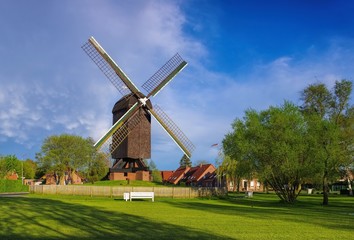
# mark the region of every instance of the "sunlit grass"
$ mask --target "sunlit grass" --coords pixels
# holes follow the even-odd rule
[[[233,195],[226,199],[179,199],[157,198],[154,203],[149,200],[136,200],[132,202],[126,202],[120,199],[51,195],[31,195],[26,198],[0,198],[0,239],[352,239],[354,232],[353,228],[354,218],[354,197],[333,196],[330,200],[330,206],[326,207],[321,206],[321,195],[301,196],[295,205],[282,204],[274,194],[255,194],[254,198],[243,198],[243,195]]]
[[[98,181],[93,184],[91,183],[86,183],[83,185],[88,186],[130,186],[134,187],[138,186],[145,187],[152,187],[167,186],[169,185],[164,185],[161,183],[152,182],[148,181],[130,180],[131,181],[123,180],[114,180],[108,181],[108,180],[106,181]]]

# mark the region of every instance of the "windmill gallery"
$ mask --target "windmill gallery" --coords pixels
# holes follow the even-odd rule
[[[112,110],[113,116],[113,125],[94,145],[97,149],[104,153],[113,163],[109,173],[109,180],[149,180],[149,170],[143,159],[151,159],[151,114],[182,151],[185,157],[191,158],[191,154],[195,147],[182,131],[178,127],[158,105],[152,106],[150,99],[162,90],[187,64],[177,53],[150,78],[141,86],[148,94],[144,96],[134,84],[114,61],[93,37],[92,37],[81,47],[123,96],[117,101]]]

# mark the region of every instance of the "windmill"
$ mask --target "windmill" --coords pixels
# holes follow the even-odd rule
[[[156,96],[187,64],[177,53],[168,61],[150,78],[141,86],[148,93],[145,95],[141,92],[93,37],[92,37],[81,47],[123,96],[117,101],[112,110],[113,118],[113,126],[93,145],[98,149],[105,153],[107,157],[114,160],[109,175],[111,180],[122,180],[128,178],[134,180],[148,180],[149,176],[148,168],[142,160],[151,158],[151,116],[153,116],[161,126],[183,152],[186,157],[190,158],[191,154],[195,147],[187,137],[158,105],[152,106],[150,98]]]

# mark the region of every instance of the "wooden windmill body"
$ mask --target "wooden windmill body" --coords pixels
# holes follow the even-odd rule
[[[180,71],[188,64],[177,54],[174,56],[149,79],[141,86],[149,93],[145,95],[138,90],[138,89],[98,43],[92,36],[87,43],[82,46],[83,49],[102,71],[123,96],[114,106],[112,111],[113,117],[113,126],[95,143],[95,147],[101,151],[105,152],[106,156],[113,159],[113,163],[108,177],[112,180],[121,180],[125,179],[138,180],[149,180],[149,170],[143,159],[151,159],[151,114],[167,133],[181,149],[186,157],[190,158],[194,146],[190,141],[170,118],[156,104],[153,108],[149,97],[155,95]]]

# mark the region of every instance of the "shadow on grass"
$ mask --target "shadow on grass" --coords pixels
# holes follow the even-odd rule
[[[187,208],[201,211],[202,213],[209,212],[219,214],[239,216],[261,220],[265,220],[274,219],[279,220],[290,223],[309,224],[315,226],[320,226],[334,230],[338,230],[353,231],[354,213],[354,198],[346,197],[333,197],[330,205],[325,207],[320,204],[321,198],[317,196],[309,196],[299,197],[299,201],[294,204],[289,204],[281,202],[275,195],[258,194],[251,198],[246,198],[238,196],[235,196],[216,201],[210,201],[206,200],[202,201],[184,201],[168,202],[174,207]]]
[[[220,236],[215,236],[211,234],[175,225],[152,221],[143,217],[125,214],[115,211],[102,210],[102,208],[72,203],[69,203],[54,199],[26,198],[0,198],[0,239],[104,239],[203,239],[231,239]]]

